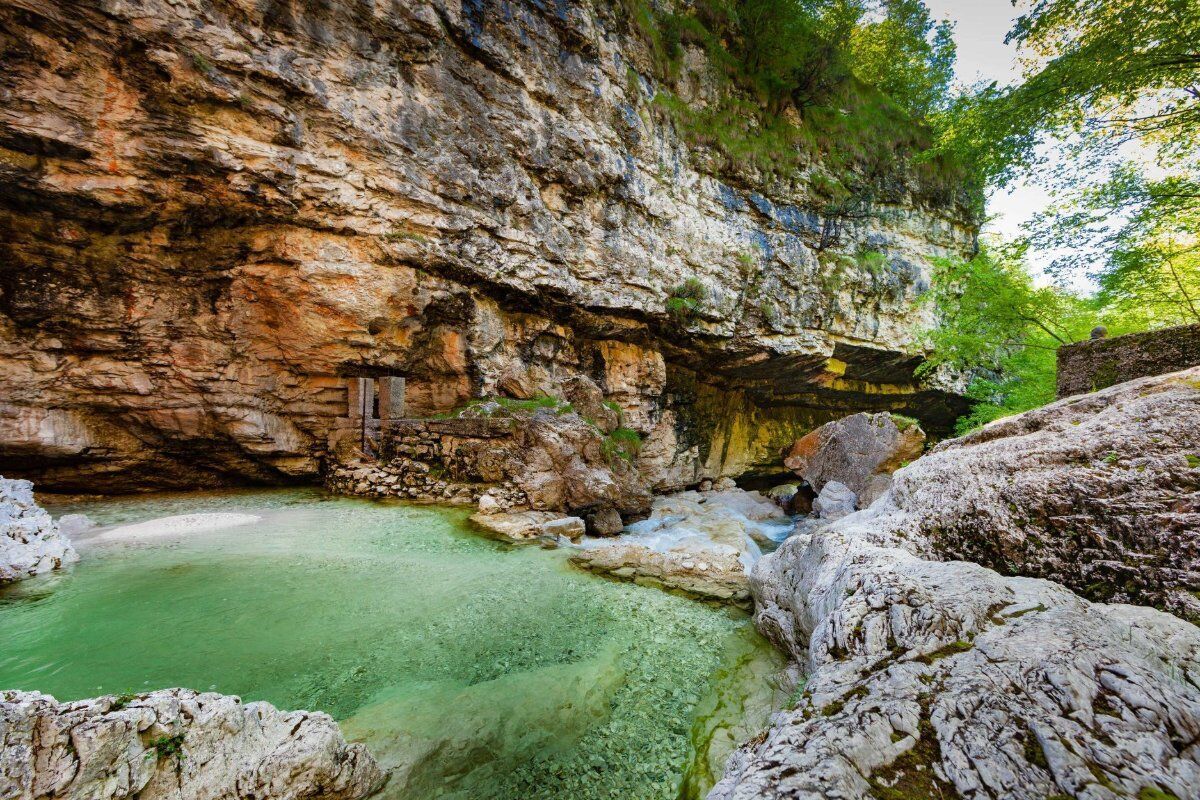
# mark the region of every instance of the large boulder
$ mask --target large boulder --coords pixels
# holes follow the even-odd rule
[[[1123,383],[1101,392],[1066,399],[1037,410],[993,423],[965,437],[945,442],[895,477],[894,502],[908,513],[915,531],[928,539],[938,556],[975,561],[1004,573],[1050,578],[1094,600],[1149,604],[1200,622],[1200,399],[1200,367],[1182,372]]]
[[[1200,797],[1200,628],[1147,606],[1095,604],[1046,579],[1004,576],[986,566],[945,559],[946,526],[985,541],[994,529],[1002,540],[1010,530],[1039,531],[1047,538],[1031,544],[1044,560],[1056,548],[1072,550],[1081,572],[1106,562],[1106,549],[1148,542],[1158,549],[1142,561],[1152,580],[1169,578],[1169,547],[1178,548],[1173,569],[1187,570],[1196,547],[1194,462],[1182,454],[1195,444],[1200,369],[1134,382],[995,424],[967,439],[945,445],[897,474],[894,488],[869,508],[792,539],[757,563],[750,577],[759,629],[798,663],[808,680],[766,732],[736,753],[709,800],[772,798],[965,797],[974,800],[1043,800],[1048,797],[1109,798]],[[1087,456],[1116,446],[1137,458],[1128,477],[1113,459],[1105,472]],[[1068,515],[1075,530],[1094,532],[1094,548],[1081,548],[1046,520]],[[1162,538],[1138,537],[1155,528]]]
[[[525,493],[533,510],[561,511],[573,514],[611,507],[624,516],[644,513],[649,509],[650,495],[632,459],[617,451],[608,435],[578,413],[543,408],[532,415],[520,415],[515,419],[512,441],[504,452],[504,472]]]
[[[281,711],[264,702],[242,703],[239,698],[184,689],[168,689],[135,696],[107,697],[64,703],[37,692],[0,692],[0,796],[10,800],[121,800],[242,800],[359,800],[382,784],[381,770],[362,744],[347,744],[333,719],[322,713]]]
[[[848,487],[857,496],[860,507],[867,507],[891,486],[891,474],[897,469],[920,456],[925,446],[925,434],[914,420],[884,412],[875,414],[859,413],[826,424],[795,441],[784,457],[785,466],[803,479],[819,494],[827,482],[836,481]]]
[[[9,479],[0,476],[0,584],[54,570],[79,559],[70,542],[60,531],[50,515],[36,503],[30,481]]]

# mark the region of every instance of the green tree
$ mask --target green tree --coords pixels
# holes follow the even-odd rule
[[[961,99],[943,118],[943,147],[956,150],[980,165],[985,179],[1002,181],[1042,165],[1037,146],[1049,136],[1075,135],[1078,146],[1067,172],[1095,171],[1125,143],[1135,141],[1150,147],[1159,165],[1194,164],[1200,138],[1200,7],[1194,0],[1033,0],[1006,39],[1022,51],[1027,74],[1017,86],[983,85]]]
[[[941,150],[953,152],[961,163],[974,164],[980,180],[1002,185],[1018,175],[1039,175],[1062,199],[1029,226],[1029,241],[1043,249],[1062,251],[1051,271],[1061,278],[1090,275],[1110,301],[1120,301],[1127,313],[1140,304],[1156,307],[1156,313],[1145,315],[1146,325],[1189,320],[1189,297],[1194,299],[1196,220],[1200,213],[1200,37],[1200,4],[1194,0],[1033,0],[1007,38],[1021,48],[1027,69],[1023,82],[1011,87],[983,86],[952,104],[937,118]],[[1042,143],[1056,140],[1066,153],[1057,165],[1046,164]]]
[[[919,0],[882,0],[882,19],[857,24],[849,39],[849,58],[856,76],[884,92],[913,115],[923,117],[945,105],[953,75],[956,52],[950,22],[935,23],[924,3]]]
[[[958,422],[960,433],[996,418],[1037,407],[1054,400],[1056,352],[1058,346],[1085,338],[1096,320],[1094,305],[1055,288],[1036,287],[1023,266],[1021,248],[984,248],[973,260],[947,259],[936,260],[931,289],[922,299],[933,306],[938,324],[926,333],[926,345],[931,354],[922,371],[943,367],[969,374],[968,397],[975,402],[971,413]]]

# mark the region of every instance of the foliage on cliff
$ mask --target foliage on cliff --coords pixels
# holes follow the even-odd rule
[[[946,193],[962,186],[962,171],[949,156],[920,157],[933,145],[933,137],[921,120],[947,102],[955,50],[947,24],[934,24],[922,0],[702,0],[667,11],[644,0],[622,0],[634,27],[650,45],[660,83],[654,102],[693,143],[714,148],[730,170],[755,169],[769,178],[786,177],[808,162],[819,161],[830,174],[810,180],[815,192],[834,205],[869,195],[893,176],[901,163],[915,170],[924,185]],[[714,78],[730,87],[717,103],[688,103],[670,88],[683,71],[685,47],[702,48]]]

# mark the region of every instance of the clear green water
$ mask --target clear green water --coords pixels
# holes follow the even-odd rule
[[[36,689],[66,699],[183,685],[269,701],[280,707],[321,709],[338,718],[349,737],[366,742],[392,776],[383,795],[398,798],[663,798],[700,797],[734,741],[751,735],[765,723],[780,662],[742,613],[701,604],[651,589],[604,580],[570,568],[561,552],[509,547],[472,534],[464,511],[333,497],[309,490],[196,494],[116,499],[50,508],[54,514],[83,512],[105,526],[198,511],[243,511],[263,515],[262,523],[178,538],[119,544],[81,543],[82,563],[65,574],[25,581],[0,593],[0,688]]]

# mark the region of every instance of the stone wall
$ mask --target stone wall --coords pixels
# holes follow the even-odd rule
[[[1200,365],[1200,325],[1189,325],[1103,339],[1095,339],[1062,346],[1057,353],[1057,396],[1061,398],[1094,391],[1136,378],[1165,374]]]

